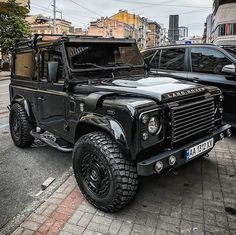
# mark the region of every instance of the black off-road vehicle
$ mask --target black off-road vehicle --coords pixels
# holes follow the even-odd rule
[[[208,153],[214,146],[217,141],[231,135],[230,126],[221,124],[223,110],[222,105],[223,98],[221,92],[218,88],[183,82],[170,78],[163,78],[147,77],[144,62],[134,40],[126,39],[103,39],[105,38],[50,35],[35,35],[33,39],[16,41],[12,54],[12,71],[10,87],[10,127],[12,138],[17,147],[29,147],[36,137],[62,151],[73,151],[73,166],[76,179],[81,190],[89,202],[101,210],[112,212],[124,207],[135,195],[138,183],[138,175],[146,176],[179,166]],[[48,131],[57,137],[57,142],[44,138],[40,131]]]

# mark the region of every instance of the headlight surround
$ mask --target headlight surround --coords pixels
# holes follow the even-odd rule
[[[160,128],[160,122],[158,117],[156,116],[154,116],[150,118],[148,124],[148,132],[151,134],[156,134]]]

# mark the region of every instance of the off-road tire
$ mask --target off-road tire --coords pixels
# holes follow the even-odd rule
[[[34,127],[33,123],[29,119],[25,110],[20,104],[16,103],[12,105],[10,112],[9,120],[10,130],[13,141],[16,146],[23,148],[28,147],[34,142],[34,138],[30,135],[30,132]],[[16,123],[17,121],[17,125]]]
[[[137,171],[135,163],[125,158],[125,155],[117,143],[107,134],[100,132],[95,132],[84,135],[80,138],[74,146],[73,155],[73,165],[75,177],[82,193],[89,202],[97,208],[106,212],[115,212],[126,206],[135,195],[137,190],[138,182]],[[94,167],[100,177],[102,182],[100,188],[97,189],[94,185],[99,185],[99,182],[93,181],[97,176],[93,177],[95,172],[91,173]],[[87,178],[92,182],[91,184],[86,182]],[[98,164],[100,166],[100,170],[96,170]],[[86,165],[84,160],[88,161]]]

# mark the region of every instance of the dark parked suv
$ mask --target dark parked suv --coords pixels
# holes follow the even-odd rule
[[[91,37],[63,36],[62,37],[35,35],[34,39],[17,41],[12,52],[12,71],[10,87],[10,129],[12,138],[16,146],[24,148],[30,146],[36,138],[59,150],[68,152],[74,150],[72,154],[74,173],[81,190],[89,202],[101,210],[113,212],[122,208],[133,198],[137,190],[139,174],[144,176],[161,173],[165,169],[170,169],[185,164],[194,159],[205,155],[212,150],[216,142],[231,135],[230,124],[222,125],[222,94],[219,88],[180,81],[170,78],[164,80],[146,76],[144,61],[134,40],[128,39],[111,39]],[[56,141],[47,138],[41,133],[45,130],[56,136]]]
[[[142,54],[149,67],[151,73],[156,75],[165,76],[186,80],[207,85],[213,85],[218,87],[222,90],[224,97],[224,120],[231,123],[236,128],[236,61],[236,47],[230,46],[224,48],[212,45],[198,44],[200,45],[180,45],[154,48],[144,51]]]

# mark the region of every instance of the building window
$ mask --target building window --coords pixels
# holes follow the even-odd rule
[[[234,23],[233,26],[233,35],[236,35],[236,23]]]
[[[224,36],[225,34],[225,25],[220,25],[219,28],[219,36]]]
[[[236,23],[229,23],[225,24],[222,24],[217,27],[215,31],[216,36],[221,36],[236,35]]]

